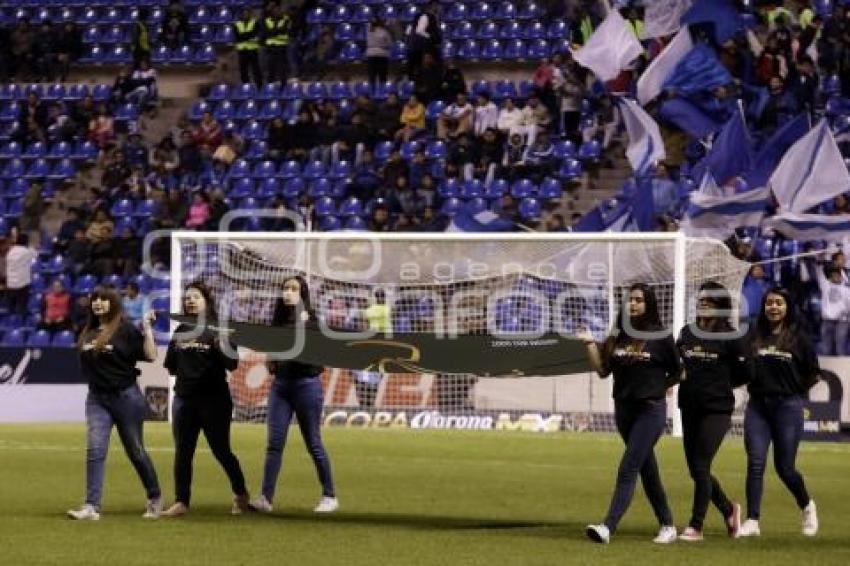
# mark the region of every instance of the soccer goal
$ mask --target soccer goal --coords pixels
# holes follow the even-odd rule
[[[504,234],[317,232],[173,232],[171,246],[171,311],[179,313],[184,286],[202,279],[214,292],[220,317],[236,322],[269,324],[282,282],[289,276],[302,275],[309,284],[312,306],[322,327],[332,331],[369,333],[371,329],[382,328],[401,335],[419,335],[450,347],[453,340],[463,341],[451,351],[464,373],[419,371],[416,356],[403,356],[393,364],[344,369],[330,367],[323,373],[326,423],[362,427],[557,429],[613,430],[611,384],[584,373],[540,376],[513,368],[500,375],[497,367],[505,360],[473,337],[527,337],[531,346],[539,336],[573,336],[586,329],[602,340],[611,328],[627,288],[638,281],[654,288],[663,324],[675,333],[694,316],[696,290],[707,280],[719,281],[737,297],[749,265],[733,257],[720,241],[690,238],[678,233],[518,233]],[[230,380],[237,416],[239,420],[262,421],[271,380],[264,365],[267,354],[240,349],[241,364]]]

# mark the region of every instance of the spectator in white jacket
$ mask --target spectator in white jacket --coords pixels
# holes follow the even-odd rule
[[[382,20],[377,17],[373,17],[368,30],[367,35],[366,53],[368,77],[371,88],[374,94],[377,85],[385,83],[388,77],[388,73],[389,61],[393,45],[393,40],[392,36]]]
[[[474,133],[476,137],[481,137],[488,129],[497,127],[499,115],[499,109],[490,99],[489,93],[482,93],[477,96],[474,119]]]
[[[503,136],[508,137],[514,133],[519,133],[519,128],[522,118],[522,111],[516,107],[512,98],[506,98],[497,118],[497,128]]]
[[[843,284],[841,271],[839,267],[833,264],[828,264],[824,269],[817,265],[814,269],[821,294],[821,312],[822,316],[821,331],[821,354],[826,355],[845,356],[848,352],[847,346],[848,330],[850,326],[850,287]]]

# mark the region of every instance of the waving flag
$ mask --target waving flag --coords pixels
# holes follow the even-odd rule
[[[584,45],[573,53],[573,57],[579,64],[592,70],[601,81],[610,81],[617,77],[622,70],[643,53],[643,48],[628,25],[617,10],[610,10],[606,18],[594,32]]]
[[[801,213],[850,189],[850,175],[826,119],[822,119],[820,123],[790,148],[770,178],[769,182],[782,212],[794,212]]]
[[[802,241],[821,240],[840,241],[850,237],[850,218],[846,215],[801,214],[790,212],[786,212],[771,217],[765,220],[762,225],[762,229],[772,229],[780,233],[787,238]]]
[[[640,39],[648,39],[670,35],[675,32],[680,28],[682,16],[687,12],[691,5],[691,0],[645,0],[644,4],[645,6],[644,19],[645,25]]]
[[[778,129],[763,145],[752,161],[752,168],[744,176],[750,186],[757,187],[765,186],[785,153],[795,143],[810,130],[809,114],[805,113],[798,116]]]
[[[682,24],[704,24],[709,27],[715,40],[718,45],[722,44],[733,37],[741,26],[741,20],[739,12],[729,0],[695,0],[694,5],[682,16]]]
[[[679,63],[692,49],[693,45],[688,27],[683,27],[674,38],[649,65],[637,82],[637,99],[644,106],[662,92],[664,83],[674,71]]]
[[[512,221],[503,218],[488,210],[482,211],[475,214],[470,214],[464,210],[455,216],[445,230],[447,232],[497,232],[514,231],[515,227]]]
[[[694,169],[694,178],[702,178],[705,173],[709,173],[723,185],[733,178],[749,170],[751,161],[751,143],[748,131],[741,112],[735,112],[715,139],[709,152],[697,165]]]
[[[647,112],[631,99],[621,99],[621,110],[629,138],[629,145],[626,154],[635,172],[639,176],[645,174],[654,163],[666,157],[665,149],[658,125]]]
[[[763,188],[729,196],[713,196],[704,194],[700,191],[691,194],[690,201],[681,229],[689,236],[701,236],[722,239],[730,235],[739,227],[757,227],[763,219],[769,196],[768,188]]]
[[[674,70],[663,83],[662,89],[674,89],[679,96],[690,96],[705,91],[711,91],[720,86],[727,85],[733,81],[732,77],[718,59],[713,49],[704,44],[698,44],[678,62]]]
[[[721,129],[724,124],[705,112],[695,104],[683,98],[673,98],[663,102],[659,109],[660,117],[674,124],[694,138],[701,139]]]

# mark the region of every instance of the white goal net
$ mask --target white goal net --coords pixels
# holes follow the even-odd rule
[[[171,311],[179,313],[183,288],[200,279],[213,290],[220,315],[234,321],[269,324],[284,279],[301,274],[309,283],[312,305],[321,324],[346,331],[367,331],[374,327],[374,305],[382,305],[392,333],[429,333],[442,338],[468,334],[529,335],[556,333],[569,337],[587,328],[601,340],[609,331],[625,290],[634,283],[645,283],[654,288],[663,324],[673,333],[693,317],[695,292],[704,281],[719,281],[737,297],[749,265],[734,258],[720,241],[687,238],[680,234],[586,234],[552,233],[499,234],[326,232],[247,233],[172,232],[171,283]],[[602,381],[585,374],[541,377],[485,377],[470,374],[384,373],[327,368],[323,374],[326,423],[353,426],[402,426],[425,428],[613,429],[610,380]],[[240,366],[230,379],[238,420],[263,421],[271,378],[264,367],[265,354],[240,349]],[[483,361],[488,352],[472,350],[464,355]]]

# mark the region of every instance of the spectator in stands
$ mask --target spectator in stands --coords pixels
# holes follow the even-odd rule
[[[10,311],[18,314],[23,318],[27,313],[28,303],[32,279],[32,263],[37,257],[37,251],[29,246],[29,239],[26,233],[17,235],[17,241],[13,241],[6,256],[6,296]]]
[[[56,279],[52,284],[50,290],[44,294],[43,301],[42,321],[39,328],[53,332],[71,329],[71,315],[72,299],[70,294],[65,288],[61,279]]]
[[[473,149],[473,174],[475,178],[484,180],[486,185],[490,184],[496,176],[498,169],[501,165],[504,157],[504,145],[500,142],[495,128],[487,128],[484,132],[480,140],[478,140]]]
[[[71,117],[77,127],[77,134],[81,136],[87,136],[90,123],[96,116],[97,109],[92,95],[88,95],[75,105],[71,113]]]
[[[67,78],[71,64],[80,58],[83,48],[82,35],[75,22],[70,21],[64,23],[57,33],[55,44],[59,81],[64,82]]]
[[[512,133],[508,138],[506,145],[502,164],[505,176],[510,180],[517,178],[521,175],[522,169],[524,165],[524,160],[526,152],[526,146],[521,133]]]
[[[432,0],[427,5],[424,10],[417,12],[406,31],[408,52],[406,58],[408,66],[408,79],[413,80],[418,76],[420,69],[424,64],[426,54],[431,56],[437,61],[441,59],[442,45],[442,33],[440,23],[440,7],[439,2]]]
[[[177,169],[179,163],[179,159],[177,151],[171,136],[165,136],[152,150],[149,161],[152,168],[161,168],[168,172],[171,172]]]
[[[36,40],[33,46],[33,59],[36,78],[36,82],[53,82],[55,78],[56,66],[56,31],[50,21],[42,21],[42,23],[36,35]]]
[[[292,23],[289,14],[283,10],[279,4],[272,4],[263,22],[268,79],[270,83],[277,82],[286,83],[287,78],[288,52]]]
[[[123,231],[120,238],[115,242],[116,258],[115,270],[117,274],[128,277],[138,274],[140,270],[140,266],[142,255],[142,243],[140,239],[131,228],[127,227]]]
[[[397,94],[393,93],[389,93],[386,100],[376,110],[374,118],[374,135],[375,141],[388,141],[394,139],[401,126],[400,118],[402,115],[403,109]]]
[[[260,25],[254,8],[248,5],[243,11],[240,19],[235,22],[234,26],[236,42],[235,47],[237,52],[241,83],[249,83],[252,79],[258,87],[262,86],[263,80],[259,57],[260,39]]]
[[[382,178],[387,186],[395,186],[396,178],[401,176],[405,177],[409,177],[409,165],[402,157],[399,149],[393,149],[380,171]]]
[[[111,240],[114,228],[114,223],[109,217],[107,213],[103,208],[99,208],[94,213],[93,218],[86,230],[86,237],[92,244],[96,244],[106,240]]]
[[[549,232],[563,232],[567,231],[566,223],[562,214],[558,213],[554,213],[549,216],[546,220],[544,226],[544,231]]]
[[[85,272],[89,270],[91,243],[87,237],[85,228],[81,227],[75,230],[73,237],[67,244],[66,255],[72,273],[75,275]]]
[[[286,159],[290,156],[291,143],[292,135],[290,126],[280,117],[276,117],[271,122],[269,126],[266,140],[268,153],[267,158],[279,162]]]
[[[788,75],[788,64],[786,58],[781,52],[778,44],[778,40],[775,34],[768,35],[768,37],[756,64],[755,75],[757,80],[763,85],[770,85],[771,81],[774,77],[778,77],[782,79]]]
[[[381,202],[374,207],[373,212],[369,220],[368,227],[370,231],[377,232],[387,232],[391,231],[390,216],[390,212],[387,204]]]
[[[75,207],[69,207],[66,212],[66,217],[60,226],[55,242],[56,246],[61,250],[65,250],[70,241],[74,239],[77,230],[85,230],[85,226],[81,219],[80,210]]]
[[[122,304],[125,316],[133,325],[138,327],[141,323],[144,313],[145,297],[140,293],[140,289],[137,283],[133,282],[129,282],[126,286],[122,300]]]
[[[233,130],[229,129],[224,131],[223,139],[215,150],[212,155],[213,160],[222,162],[229,166],[243,153],[245,146],[245,140]]]
[[[57,101],[50,104],[48,108],[47,135],[48,140],[53,141],[60,141],[71,142],[76,134],[79,126],[74,122],[70,114],[70,110],[64,102]]]
[[[169,0],[168,4],[165,11],[167,19],[177,19],[185,32],[188,32],[188,17],[186,9],[182,4],[181,0]]]
[[[497,127],[500,133],[506,138],[515,133],[521,133],[521,124],[523,119],[522,110],[516,107],[513,98],[506,98],[503,103],[503,107],[500,109],[497,123]]]
[[[199,229],[209,220],[211,213],[211,203],[209,197],[206,193],[200,191],[195,193],[192,204],[189,209],[187,218],[185,224],[187,228],[194,229]]]
[[[12,32],[10,38],[10,50],[12,56],[10,60],[11,76],[20,80],[27,80],[33,78],[32,73],[34,66],[34,48],[36,37],[31,27],[27,18],[21,18]]]
[[[473,169],[473,161],[475,156],[470,134],[462,134],[450,143],[448,152],[447,165],[448,170],[455,169],[458,173],[458,177],[467,180],[472,179]]]
[[[115,150],[109,163],[104,170],[101,179],[101,183],[104,189],[111,190],[116,188],[123,184],[130,176],[132,172],[131,168],[122,150]]]
[[[558,111],[554,87],[555,74],[560,63],[560,55],[557,63],[548,57],[543,58],[533,74],[533,79],[536,95],[551,115],[557,115]]]
[[[793,95],[786,90],[783,78],[778,75],[776,75],[770,79],[769,90],[769,96],[757,125],[760,129],[767,133],[772,132],[781,124],[788,120],[797,113],[798,109],[796,101]]]
[[[49,118],[47,105],[41,101],[36,93],[31,91],[27,96],[27,101],[20,108],[18,118],[21,133],[18,139],[22,144],[31,143],[37,141],[43,142],[47,140],[46,134]]]
[[[90,237],[91,245],[89,250],[91,270],[94,274],[103,277],[114,274],[115,270],[116,248],[113,233],[112,223],[109,220],[109,224],[103,224],[100,230],[100,236],[94,239]]]
[[[149,16],[149,10],[145,7],[141,7],[138,11],[137,19],[133,26],[131,44],[134,68],[138,67],[142,60],[149,59],[151,52],[151,43],[150,34],[147,23]]]
[[[374,93],[378,84],[384,84],[387,80],[388,76],[389,60],[393,44],[393,40],[392,36],[382,20],[378,16],[373,16],[367,34],[366,52],[368,76],[369,82]]]
[[[133,132],[128,136],[127,141],[122,148],[122,152],[127,165],[131,167],[137,166],[141,167],[146,171],[148,167],[149,148],[144,143],[142,135],[137,132]]]
[[[114,119],[112,115],[105,104],[102,103],[97,106],[97,110],[95,116],[89,123],[89,139],[95,143],[99,149],[104,150],[108,148],[114,139]]]
[[[335,48],[336,44],[332,26],[324,25],[321,30],[318,38],[312,46],[305,52],[303,67],[313,69],[313,75],[316,80],[322,80],[327,70],[327,66],[331,63],[335,56]]]
[[[814,270],[820,292],[822,317],[820,351],[822,355],[846,356],[848,352],[847,346],[848,330],[850,330],[850,288],[843,282],[841,269],[834,264],[829,264],[824,267],[815,266]]]
[[[655,176],[652,180],[652,195],[655,215],[669,215],[674,213],[679,203],[678,186],[672,179],[667,165],[660,161],[656,166]]]
[[[444,100],[456,100],[458,94],[465,94],[468,92],[466,82],[463,74],[457,65],[455,61],[450,59],[446,61],[446,65],[442,75],[441,90],[441,98]]]
[[[556,166],[554,154],[554,147],[547,132],[541,130],[537,135],[533,143],[528,146],[524,160],[523,174],[531,178],[539,183],[543,177],[552,173]]]
[[[188,207],[184,195],[181,191],[174,190],[168,193],[165,201],[162,206],[158,216],[159,224],[162,228],[174,228],[183,226],[188,212]]]
[[[140,61],[138,67],[132,73],[131,78],[133,89],[127,96],[127,101],[132,103],[143,110],[147,109],[158,97],[157,75],[156,71],[151,65],[149,57]]]
[[[181,144],[178,150],[178,159],[179,163],[177,171],[180,176],[183,183],[189,183],[194,177],[200,173],[203,166],[203,157],[200,149],[190,131],[184,130],[181,136]]]
[[[0,25],[0,82],[10,82],[11,78],[11,69],[13,64],[11,50],[11,31],[4,25]]]
[[[208,220],[202,229],[213,231],[217,231],[221,229],[220,224],[224,216],[229,212],[229,208],[225,200],[225,192],[220,188],[216,188],[210,192],[210,212]]]
[[[789,89],[793,94],[796,100],[796,106],[810,113],[813,111],[817,102],[817,95],[820,79],[817,73],[813,60],[807,55],[803,55],[800,59],[793,74],[792,73]]]
[[[461,92],[456,95],[455,101],[444,109],[437,121],[437,137],[441,139],[455,139],[471,131],[474,112],[473,108],[467,99],[466,94]]]
[[[414,92],[419,100],[426,106],[442,96],[442,90],[443,80],[442,67],[434,55],[430,53],[425,53],[422,58],[422,62],[411,79],[414,84]]]
[[[178,17],[174,16],[170,16],[166,22],[159,37],[160,43],[172,50],[176,50],[183,46],[188,44],[186,30]]]
[[[582,140],[579,131],[582,103],[585,93],[584,83],[582,79],[582,73],[577,64],[568,53],[564,64],[555,70],[553,77],[553,86],[554,92],[559,101],[559,127],[566,137],[577,144]]]
[[[489,93],[479,93],[476,98],[476,106],[474,112],[474,133],[476,137],[482,137],[487,130],[497,127],[498,123],[499,111],[498,107],[491,101]]]
[[[41,217],[47,208],[42,194],[43,186],[43,181],[37,180],[31,182],[22,199],[22,214],[19,220],[20,231],[31,234],[40,234]]]
[[[750,271],[745,280],[742,293],[744,301],[741,307],[741,313],[746,323],[750,325],[750,329],[755,324],[763,298],[772,285],[767,279],[763,265],[757,263],[751,267]],[[761,258],[754,257],[752,261],[757,261]]]
[[[425,130],[425,107],[419,100],[416,94],[412,94],[403,107],[400,118],[402,126],[396,133],[395,140],[409,141],[414,137]]]
[[[200,150],[210,155],[214,152],[221,143],[223,138],[223,134],[221,126],[213,116],[211,112],[208,111],[203,113],[202,117],[193,134],[194,140]]]
[[[533,143],[538,132],[547,130],[551,122],[551,117],[546,107],[542,104],[537,96],[533,95],[528,98],[526,105],[522,110],[522,116],[517,129],[525,134],[528,145]]]

